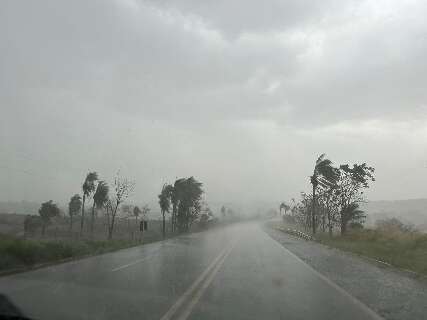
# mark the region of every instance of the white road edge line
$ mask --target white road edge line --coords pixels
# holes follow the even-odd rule
[[[200,283],[207,277],[209,273],[221,259],[226,253],[229,247],[225,247],[219,254],[204,271],[192,284],[180,297],[170,309],[164,314],[160,320],[170,320],[179,309],[182,306],[195,290]]]
[[[295,254],[281,244],[277,241],[269,236],[269,238],[275,242],[280,248],[292,256],[298,261],[303,264],[306,268],[310,270],[316,275],[330,286],[351,300],[354,304],[358,306],[370,315],[373,319],[380,320],[384,320],[384,318],[379,315],[373,310],[368,306],[339,286],[331,280],[312,267]]]

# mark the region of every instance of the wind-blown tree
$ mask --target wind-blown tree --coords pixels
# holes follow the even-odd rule
[[[108,200],[106,204],[107,213],[108,233],[108,240],[112,239],[115,223],[116,218],[119,206],[128,198],[133,191],[135,186],[134,182],[120,176],[119,172],[114,181],[114,197]]]
[[[172,221],[172,232],[175,232],[177,228],[178,204],[179,206],[180,199],[182,196],[183,185],[186,179],[184,178],[180,178],[175,181],[173,187],[171,194],[172,211],[172,215],[171,219]]]
[[[72,196],[69,202],[68,207],[68,213],[70,217],[70,232],[72,231],[73,227],[73,220],[74,216],[78,214],[80,211],[82,207],[82,203],[81,196],[78,194],[74,194],[76,195]]]
[[[84,182],[82,186],[83,196],[82,207],[81,222],[80,229],[80,233],[84,232],[83,231],[85,215],[85,204],[86,198],[90,197],[90,195],[94,192],[96,187],[95,185],[97,180],[98,180],[98,176],[96,172],[89,172],[86,177]]]
[[[329,236],[332,237],[333,232],[333,228],[336,217],[338,213],[338,206],[337,199],[335,193],[337,186],[335,185],[324,189],[319,198],[319,202],[321,203],[324,212],[322,218],[325,225],[325,219],[327,219],[326,225],[328,228]]]
[[[334,193],[337,202],[340,209],[340,219],[341,235],[346,233],[348,223],[355,220],[358,216],[363,221],[365,217],[352,213],[358,208],[354,208],[354,203],[359,203],[363,201],[363,189],[369,188],[369,184],[371,181],[375,181],[374,174],[375,169],[366,165],[366,163],[361,164],[354,164],[352,168],[348,165],[341,165],[339,169],[339,179],[336,187]]]
[[[163,238],[165,238],[166,232],[166,225],[165,218],[166,212],[169,213],[171,203],[171,199],[172,195],[174,189],[172,185],[164,184],[166,185],[163,185],[161,193],[158,195],[159,201],[159,205],[161,210],[162,218],[162,228]]]
[[[52,217],[59,216],[60,212],[60,211],[57,205],[51,200],[48,201],[42,204],[41,207],[38,211],[42,221],[42,234],[44,237],[46,227],[50,222]]]
[[[322,154],[316,161],[313,173],[314,174],[310,177],[310,181],[312,185],[312,219],[311,223],[312,227],[312,233],[315,234],[316,230],[316,191],[319,186],[324,187],[329,187],[335,184],[338,178],[338,174],[337,169],[332,166],[332,161],[325,158],[326,154]]]
[[[109,188],[108,184],[104,181],[100,180],[96,188],[96,190],[93,196],[93,203],[91,217],[91,233],[92,235],[94,231],[95,213],[95,209],[99,210],[100,209],[104,208],[105,205],[108,200],[109,192]]]
[[[177,184],[178,190],[175,190],[176,187],[174,187],[174,192],[176,192],[179,201],[178,205],[177,220],[177,225],[180,232],[187,232],[192,224],[198,217],[200,213],[201,207],[201,202],[200,204],[201,197],[204,191],[202,189],[202,184],[193,177],[185,179],[181,179],[180,183]]]

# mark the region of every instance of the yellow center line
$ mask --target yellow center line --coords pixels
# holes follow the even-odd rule
[[[160,320],[170,320],[179,310],[186,302],[191,301],[192,303],[184,310],[184,314],[190,314],[192,309],[197,302],[200,299],[201,295],[199,292],[203,293],[207,286],[202,285],[198,292],[196,291],[201,283],[207,279],[208,281],[210,278],[209,284],[212,280],[210,275],[217,273],[220,266],[231,251],[233,246],[223,249],[219,254],[204,271],[192,284],[181,296],[175,303],[163,316]],[[199,298],[196,297],[200,295]],[[190,300],[191,296],[193,298]]]
[[[197,291],[189,302],[189,303],[178,318],[178,320],[186,320],[193,310],[203,295],[206,290],[209,286],[215,277],[221,267],[225,261],[227,257],[231,252],[234,246],[234,244],[222,257],[220,261],[217,263],[212,271],[207,277],[203,284],[199,287]]]
[[[115,268],[111,269],[111,272],[113,272],[129,267],[141,262],[149,259],[153,257],[154,257],[156,252],[160,251],[160,249],[158,249],[151,252],[151,254],[147,256],[129,263],[121,266],[119,266]]]

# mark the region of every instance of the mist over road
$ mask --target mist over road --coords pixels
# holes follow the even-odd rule
[[[26,315],[39,319],[247,319],[381,319],[374,312],[315,270],[266,234],[257,223],[245,223],[200,233],[186,235],[160,242],[24,273],[0,278],[0,292],[7,295]]]

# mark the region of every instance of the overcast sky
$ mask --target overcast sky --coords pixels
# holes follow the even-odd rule
[[[289,199],[310,188],[308,177],[319,154],[326,153],[336,164],[366,162],[376,168],[377,179],[368,194],[370,200],[427,197],[427,34],[427,1],[325,1],[278,0],[266,1],[195,0],[37,1],[2,0],[0,4],[0,99],[1,117],[0,200],[53,200],[63,202],[79,191],[85,175],[89,170],[96,170],[103,179],[111,181],[117,169],[137,182],[134,201],[149,202],[154,200],[164,182],[172,182],[177,177],[193,175],[204,183],[208,201],[276,201]]]

